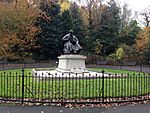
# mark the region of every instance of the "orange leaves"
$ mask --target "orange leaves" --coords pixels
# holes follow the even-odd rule
[[[36,36],[35,38],[36,32],[37,34],[40,30],[40,29],[32,25],[29,25],[25,26],[24,30],[24,34],[27,34],[23,36],[25,37],[22,38],[20,46],[23,48],[25,49],[23,50],[28,50],[26,51],[33,49],[33,48],[37,48],[38,46],[36,44]]]
[[[0,41],[0,56],[4,58],[16,59],[17,58],[22,57],[23,52],[32,48],[35,44],[35,40],[34,38],[36,34],[39,30],[39,28],[34,25],[34,21],[35,22],[39,12],[39,10],[37,7],[33,7],[33,5],[28,3],[27,0],[20,0],[16,3],[14,2],[6,3],[0,3]]]
[[[10,35],[3,34],[2,36],[4,37],[1,37],[0,46],[0,54],[1,58],[9,58],[7,59],[12,58],[13,58],[14,55],[16,58],[17,54],[16,56],[15,54],[12,50],[13,46],[14,48],[16,44],[17,46],[20,42],[19,38],[18,40],[16,34],[8,34]]]
[[[136,48],[141,51],[145,49],[148,45],[150,38],[150,27],[147,27],[145,28],[138,34],[136,42]]]

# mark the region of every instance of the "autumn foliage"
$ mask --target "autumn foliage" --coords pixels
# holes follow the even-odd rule
[[[136,42],[136,46],[138,50],[143,51],[146,47],[147,49],[148,44],[149,46],[150,36],[150,27],[147,27],[145,28],[138,34]]]
[[[28,4],[29,3],[25,0],[21,0],[16,3],[14,2],[10,3],[0,2],[0,41],[0,54],[1,58],[10,59],[22,59],[27,56],[30,57],[32,56],[31,51],[31,49],[33,49],[35,45],[35,41],[34,36],[39,30],[38,27],[34,26],[34,21],[35,21],[38,14],[38,9],[35,8]],[[26,53],[27,51],[27,55]]]
[[[145,57],[137,58],[142,55],[147,54],[147,60],[149,57],[150,39],[150,27],[143,28],[143,31],[135,19],[130,19],[130,10],[128,10],[127,6],[123,7],[119,6],[115,0],[111,0],[106,3],[105,0],[85,0],[85,4],[82,0],[77,0],[73,2],[69,0],[4,0],[0,2],[0,59],[17,60],[24,59],[47,60],[51,59],[55,59],[62,54],[62,50],[63,46],[61,39],[70,29],[73,29],[74,33],[77,37],[83,49],[82,48],[81,54],[91,57],[101,58],[105,59],[109,58],[118,61],[124,60],[127,61],[141,59]],[[124,10],[122,13],[122,9]]]

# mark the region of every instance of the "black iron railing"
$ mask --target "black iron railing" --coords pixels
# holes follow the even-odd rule
[[[106,73],[103,71],[99,74],[91,75],[87,73],[80,74],[80,76],[77,74],[72,75],[71,73],[68,73],[68,75],[64,75],[67,73],[61,74],[55,74],[53,75],[49,73],[49,76],[45,76],[44,74],[39,75],[39,74],[32,75],[31,73],[26,74],[23,68],[21,73],[9,73],[1,72],[0,75],[0,100],[3,101],[11,101],[23,103],[25,102],[50,103],[100,103],[121,102],[134,101],[149,100],[150,98],[150,75],[148,74],[112,74]]]

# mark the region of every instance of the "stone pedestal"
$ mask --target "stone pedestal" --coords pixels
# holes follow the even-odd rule
[[[62,56],[58,57],[59,61],[58,68],[55,69],[55,70],[63,73],[67,72],[72,73],[82,73],[87,72],[85,65],[85,61],[86,57],[82,55],[60,55]]]

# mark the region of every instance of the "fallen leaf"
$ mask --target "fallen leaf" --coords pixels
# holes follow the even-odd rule
[[[63,112],[63,110],[58,111],[61,112]]]
[[[41,111],[41,113],[44,113],[44,111]]]

